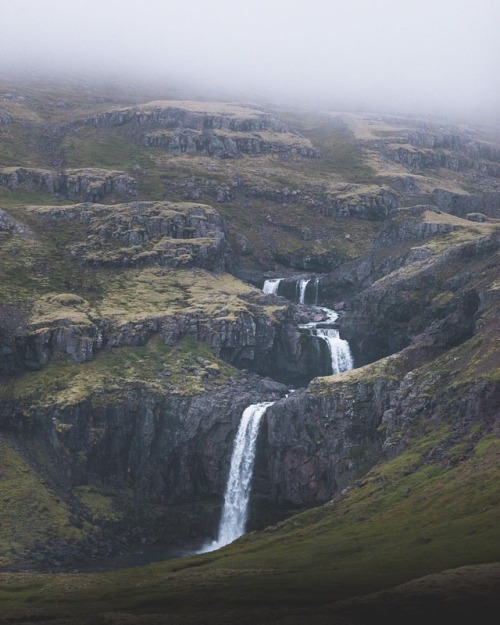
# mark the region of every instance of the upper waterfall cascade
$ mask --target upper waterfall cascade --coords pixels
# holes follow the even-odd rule
[[[326,327],[330,324],[334,323],[338,318],[338,314],[334,311],[324,307],[318,308],[326,315],[326,319],[320,322],[310,322],[306,324],[301,324],[299,327],[308,331],[313,335],[323,339],[327,344],[330,354],[332,374],[338,374],[353,368],[353,361],[348,342],[340,338],[339,332],[336,328]]]
[[[278,292],[279,285],[282,280],[283,279],[279,278],[277,279],[269,279],[265,280],[263,287],[263,292],[266,294],[277,294]]]
[[[299,304],[306,304],[306,293],[312,291],[310,286],[308,290],[308,285],[314,280],[312,284],[313,288],[313,306],[325,316],[321,322],[310,322],[306,324],[300,324],[300,328],[321,339],[326,343],[330,354],[331,370],[330,374],[338,374],[353,368],[353,361],[348,342],[340,338],[339,332],[336,328],[328,327],[338,319],[338,314],[333,310],[317,305],[319,293],[319,278],[301,279],[296,282],[296,297]],[[263,293],[277,293],[279,284],[283,279],[279,278],[265,281],[263,289]]]

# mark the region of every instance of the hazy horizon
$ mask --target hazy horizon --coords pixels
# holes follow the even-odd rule
[[[477,0],[474,4],[461,0],[408,1],[380,0],[351,0],[348,4],[337,0],[262,0],[231,2],[224,0],[144,0],[139,3],[114,0],[0,0],[0,71],[9,73],[30,71],[61,75],[69,72],[155,84],[187,85],[208,93],[231,93],[305,104],[332,102],[365,109],[403,109],[411,112],[465,114],[498,116],[500,78],[497,66],[500,52],[496,28],[500,20],[500,4],[495,0]]]

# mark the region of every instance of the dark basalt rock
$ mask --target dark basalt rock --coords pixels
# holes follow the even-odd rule
[[[335,393],[323,396],[314,394],[314,387],[309,391],[299,391],[269,408],[266,412],[256,476],[256,492],[268,498],[279,506],[310,506],[327,501],[337,492],[353,482],[355,476],[375,463],[380,456],[381,438],[377,431],[381,415],[389,407],[390,393],[397,385],[393,382],[382,380],[372,384],[359,381],[355,386],[340,384]]]
[[[446,450],[456,444],[471,425],[475,424],[478,438],[495,430],[498,424],[500,388],[497,382],[472,382],[461,387],[453,387],[454,374],[444,383],[433,373],[420,374],[418,367],[427,360],[439,355],[439,351],[422,346],[409,348],[394,358],[396,375],[388,373],[383,364],[375,372],[368,369],[364,375],[344,376],[316,381],[305,391],[299,391],[271,406],[265,414],[256,462],[254,493],[257,500],[275,509],[290,510],[324,503],[341,494],[344,489],[352,487],[357,479],[378,462],[397,454],[405,449],[414,433],[415,424],[431,418],[434,423],[445,422],[450,426],[450,434],[440,447],[430,451],[426,460],[449,462]],[[433,393],[436,383],[440,384],[441,394]]]
[[[94,168],[68,170],[61,172],[21,167],[0,169],[0,184],[14,191],[21,189],[59,195],[69,200],[77,200],[93,202],[98,202],[111,195],[128,198],[137,196],[137,183],[135,179],[123,172]]]
[[[12,117],[8,111],[2,108],[0,108],[0,125],[6,125],[12,123],[13,120]]]
[[[0,407],[0,430],[8,432],[13,445],[25,452],[38,472],[43,472],[53,488],[73,508],[71,523],[76,526],[90,522],[93,527],[86,541],[69,545],[55,536],[44,545],[34,546],[28,557],[45,566],[64,566],[86,557],[104,557],[125,546],[128,541],[135,542],[145,536],[147,544],[160,539],[165,545],[207,536],[218,522],[218,513],[213,514],[213,509],[197,502],[220,501],[225,489],[234,439],[243,410],[252,403],[280,399],[288,389],[276,382],[246,373],[202,394],[193,395],[163,392],[145,383],[136,383],[120,390],[98,392],[78,403],[27,408],[21,417],[18,401],[5,401]],[[91,512],[72,498],[72,489],[79,486],[94,487],[113,494],[115,505],[125,513],[123,520],[103,522],[90,517]],[[149,510],[153,504],[163,508],[163,517],[151,516]],[[174,506],[187,503],[193,504],[183,512]],[[37,440],[36,452],[29,446],[32,440]],[[177,527],[171,526],[177,518]]]
[[[489,256],[499,246],[498,236],[489,236],[480,240],[458,245],[441,254],[417,264],[413,270],[399,269],[366,289],[349,301],[346,315],[341,318],[340,325],[344,336],[350,343],[355,360],[360,366],[402,349],[433,323],[444,324],[436,335],[445,347],[450,347],[471,334],[474,326],[474,316],[479,302],[477,293],[470,285],[470,271],[469,264],[476,263],[476,272],[489,265]],[[450,278],[448,274],[450,267],[455,267],[455,278]],[[438,296],[442,293],[448,293],[447,301],[441,301]]]

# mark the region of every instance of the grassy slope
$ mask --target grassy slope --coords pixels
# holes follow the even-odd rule
[[[44,481],[30,465],[16,447],[12,447],[9,441],[0,438],[0,501],[0,565],[8,564],[12,556],[22,553],[38,541],[44,541],[56,537],[68,540],[82,538],[82,532],[68,522],[70,514],[65,503],[51,491]]]
[[[7,614],[74,614],[106,612],[187,613],[246,612],[251,611],[257,599],[260,608],[287,610],[294,607],[318,607],[346,598],[390,587],[420,576],[469,563],[490,562],[500,558],[498,503],[499,442],[487,437],[480,443],[466,462],[448,469],[438,466],[418,466],[418,450],[413,450],[373,470],[360,485],[342,500],[290,519],[277,529],[258,535],[250,534],[236,544],[217,553],[103,575],[12,576],[5,574],[0,577],[4,584],[0,596]],[[418,443],[421,448],[436,441],[434,433]]]

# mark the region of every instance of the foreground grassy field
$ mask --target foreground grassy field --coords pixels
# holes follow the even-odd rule
[[[261,533],[251,533],[232,545],[217,552],[111,573],[89,574],[53,574],[3,573],[0,577],[3,622],[59,621],[64,622],[148,623],[153,614],[167,622],[228,622],[245,614],[249,622],[273,622],[280,615],[287,618],[284,622],[301,623],[303,618],[319,624],[336,610],[345,611],[344,617],[372,603],[383,607],[388,595],[375,596],[353,604],[337,602],[392,588],[409,581],[457,567],[494,563],[500,560],[499,469],[500,444],[494,437],[483,437],[466,461],[454,466],[452,462],[429,464],[421,462],[422,455],[446,434],[440,430],[431,432],[409,451],[375,468],[344,497],[290,519]],[[404,614],[414,599],[396,601],[397,597],[425,595],[427,584],[434,590],[434,614],[445,614],[463,604],[461,609],[473,609],[479,599],[488,607],[495,600],[491,585],[500,578],[498,566],[466,568],[452,574],[396,591],[387,610]],[[453,597],[457,587],[450,580],[453,574],[463,583],[462,597]],[[467,578],[479,575],[476,591]]]

